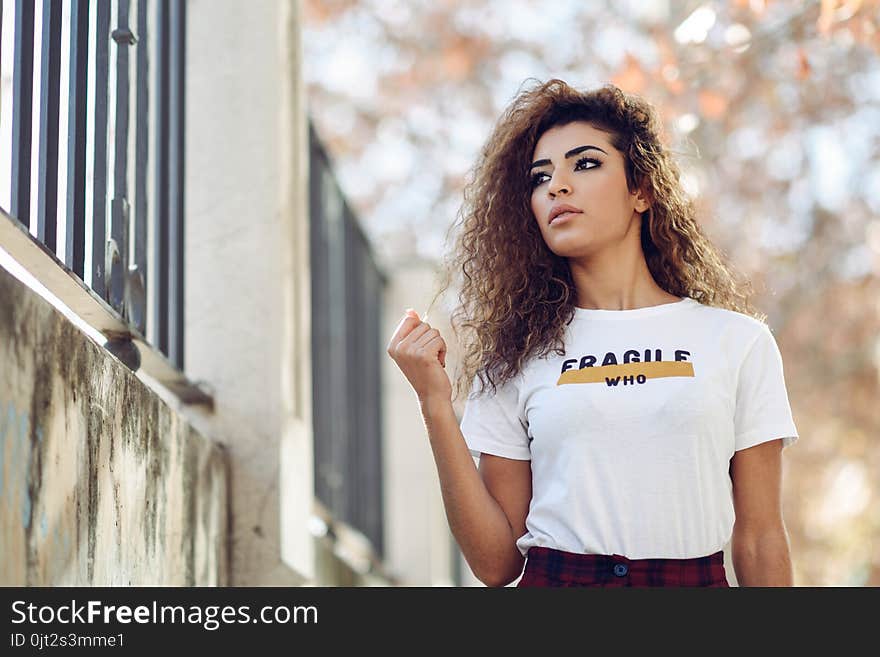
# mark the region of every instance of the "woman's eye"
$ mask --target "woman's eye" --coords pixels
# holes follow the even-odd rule
[[[594,158],[584,157],[577,161],[574,168],[575,171],[596,168],[601,165],[600,161]],[[539,172],[531,176],[531,185],[533,189],[545,181],[542,177],[546,177],[549,181],[550,175],[545,172]],[[589,164],[592,166],[587,166]]]
[[[578,160],[575,168],[576,170],[581,169],[587,169],[594,168],[600,165],[599,161],[593,158],[584,157]],[[589,167],[585,166],[588,163],[592,163],[594,166]]]

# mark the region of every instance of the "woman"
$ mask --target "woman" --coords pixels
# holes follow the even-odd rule
[[[498,122],[465,190],[460,233],[445,279],[461,273],[460,305],[451,319],[464,351],[456,391],[471,387],[460,426],[452,406],[452,385],[445,369],[446,345],[439,332],[408,309],[387,349],[418,395],[434,456],[450,528],[475,575],[488,586],[505,586],[522,575],[518,586],[727,586],[722,549],[730,539],[737,582],[745,586],[793,585],[789,549],[781,511],[781,451],[798,437],[787,397],[780,354],[770,329],[748,304],[747,293],[698,226],[693,205],[681,188],[678,170],[662,141],[656,111],[645,101],[609,85],[586,93],[555,79],[519,93]]]

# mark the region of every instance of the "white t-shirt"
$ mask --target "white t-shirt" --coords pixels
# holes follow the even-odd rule
[[[734,515],[729,463],[735,451],[782,437],[784,448],[798,438],[787,395],[780,351],[767,325],[743,313],[704,305],[686,296],[679,302],[629,310],[575,309],[575,317],[566,328],[564,357],[552,352],[529,360],[520,374],[492,394],[491,387],[478,396],[475,378],[459,425],[473,456],[483,453],[532,462],[532,496],[524,533],[515,543],[524,556],[533,545],[577,553],[619,555],[631,558],[696,558],[720,551],[731,538]]]

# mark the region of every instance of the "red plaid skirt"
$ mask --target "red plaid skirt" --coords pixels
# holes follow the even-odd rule
[[[667,559],[661,558],[632,560],[619,555],[576,554],[543,547],[531,547],[528,551],[524,572],[517,587],[653,587],[729,587],[724,570],[722,551],[703,557],[687,559]]]

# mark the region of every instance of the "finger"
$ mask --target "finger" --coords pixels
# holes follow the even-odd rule
[[[389,350],[396,346],[411,333],[413,329],[419,325],[420,321],[410,316],[406,316],[401,321],[396,328],[394,333],[388,345]]]
[[[431,328],[413,343],[416,346],[424,346],[435,338],[440,337],[440,332],[435,328]]]
[[[424,323],[420,323],[414,328],[401,340],[397,344],[398,348],[407,348],[416,344],[423,335],[431,329],[430,325]]]
[[[444,364],[445,358],[446,347],[445,343],[440,335],[435,335],[416,346],[426,351],[431,351],[439,346],[439,348],[437,356],[441,363]]]

